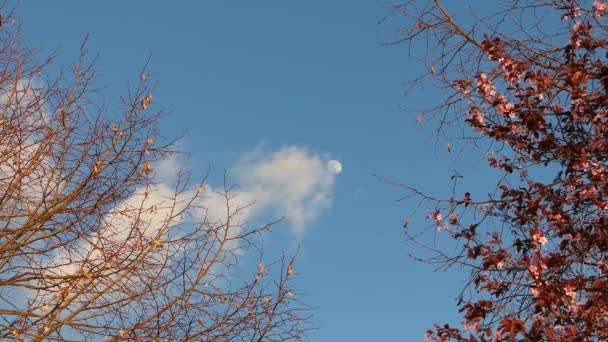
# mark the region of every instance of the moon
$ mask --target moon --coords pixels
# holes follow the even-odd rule
[[[341,173],[343,168],[341,163],[339,161],[335,160],[329,160],[327,163],[327,168],[336,174],[337,174]]]

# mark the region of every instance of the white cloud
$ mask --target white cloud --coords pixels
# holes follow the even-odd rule
[[[342,170],[342,164],[338,161],[298,146],[288,146],[274,152],[269,152],[262,148],[257,148],[243,156],[231,169],[228,183],[236,183],[236,188],[232,189],[233,196],[229,202],[231,211],[248,206],[240,212],[240,216],[231,218],[239,221],[231,223],[237,226],[250,220],[258,213],[269,212],[276,216],[285,218],[292,232],[299,237],[310,223],[332,204],[334,182],[336,177]],[[226,223],[227,211],[226,202],[221,185],[205,184],[204,194],[199,204],[204,210],[208,222],[215,225],[222,225]],[[153,168],[161,182],[156,190],[151,192],[147,202],[161,202],[161,199],[169,197],[170,188],[166,184],[171,184],[184,163],[176,158],[170,157],[160,162]],[[141,195],[135,195],[126,202],[135,204],[141,202]],[[157,220],[164,215],[154,215]],[[114,232],[115,236],[120,237],[119,232]]]
[[[335,160],[330,160],[318,154],[296,146],[290,146],[269,154],[258,148],[244,156],[233,169],[234,180],[237,184],[228,203],[222,188],[206,184],[203,195],[193,205],[203,209],[198,219],[206,221],[212,227],[230,227],[229,236],[237,236],[241,231],[241,225],[254,218],[256,214],[267,212],[285,218],[293,234],[298,238],[305,231],[306,227],[331,205],[335,178],[342,168],[341,164]],[[51,264],[55,267],[54,271],[60,274],[75,274],[80,267],[72,263],[76,260],[84,260],[102,262],[108,257],[100,254],[99,248],[105,244],[130,244],[130,236],[135,232],[145,239],[150,239],[169,225],[179,224],[181,219],[174,216],[183,209],[187,198],[192,198],[195,194],[187,191],[175,197],[172,187],[167,185],[176,180],[179,171],[183,164],[177,158],[170,158],[156,164],[153,168],[162,181],[153,188],[136,190],[132,196],[120,203],[108,213],[105,224],[97,236],[92,236],[69,251],[60,249]],[[239,246],[230,244],[223,247],[239,254]],[[227,226],[228,209],[231,213],[240,212],[239,216],[230,216],[231,222]],[[105,247],[100,250],[113,250]]]
[[[301,235],[309,224],[331,205],[335,178],[342,171],[342,166],[337,160],[330,160],[318,154],[297,146],[289,146],[268,155],[259,149],[255,150],[247,155],[238,163],[234,172],[239,187],[237,191],[244,200],[256,201],[251,212],[271,210],[280,216],[284,216],[288,222],[293,233],[297,236]]]
[[[341,163],[301,147],[289,146],[268,154],[259,148],[245,155],[234,167],[229,182],[238,184],[230,191],[228,200],[222,186],[205,185],[202,195],[191,204],[199,209],[200,217],[185,218],[177,214],[183,209],[188,198],[195,198],[197,190],[188,190],[176,195],[172,185],[179,177],[179,172],[183,164],[177,158],[170,158],[153,166],[159,181],[154,187],[137,189],[133,194],[108,212],[105,222],[98,233],[85,238],[76,244],[59,248],[46,264],[47,271],[56,276],[81,274],[86,275],[89,269],[120,269],[123,258],[134,259],[141,247],[140,241],[150,241],[160,234],[163,241],[172,226],[178,226],[186,220],[205,222],[210,231],[226,229],[227,239],[221,247],[223,251],[232,255],[242,254],[239,239],[231,240],[243,231],[243,225],[260,215],[270,213],[276,217],[284,217],[293,236],[299,239],[309,225],[331,206],[335,179],[342,169]],[[170,259],[179,260],[188,247],[166,243],[161,251],[146,256],[160,265],[171,264]],[[27,298],[33,298],[46,303],[58,298],[65,285],[61,277],[44,283],[52,290],[23,294]],[[123,280],[119,286],[134,287],[141,285],[136,274]],[[208,274],[214,273],[223,264],[212,264]],[[179,240],[176,234],[181,234],[179,229],[171,234],[174,240]],[[122,251],[120,259],[115,256],[115,251]],[[209,251],[220,246],[208,245]],[[159,272],[170,270],[158,268]],[[155,272],[151,268],[145,272]]]
[[[61,275],[73,275],[79,272],[82,265],[73,263],[77,261],[84,261],[97,266],[113,258],[117,249],[126,250],[128,255],[135,248],[137,243],[154,239],[156,235],[166,231],[168,227],[180,224],[183,218],[176,215],[184,209],[186,199],[194,194],[184,193],[175,195],[174,190],[162,182],[152,188],[139,188],[128,198],[120,203],[105,215],[105,221],[99,232],[85,239],[80,240],[78,244],[67,246],[59,249],[56,256],[49,265],[51,272]],[[137,257],[134,253],[131,258]]]
[[[41,94],[43,90],[35,80],[19,80],[16,84],[8,81],[0,87],[0,125],[4,125],[2,129],[4,130],[0,144],[0,192],[9,193],[14,205],[21,211],[33,210],[38,206],[41,199],[60,179],[59,171],[50,162],[48,158],[48,143],[45,139],[46,131],[40,128],[47,126],[44,122],[47,115]],[[25,120],[19,123],[19,130],[13,130],[5,123],[16,120]],[[27,169],[27,173],[21,172]],[[24,205],[30,208],[23,208]]]

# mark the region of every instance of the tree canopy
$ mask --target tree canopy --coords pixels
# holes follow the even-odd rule
[[[292,258],[264,261],[259,237],[272,225],[254,226],[239,217],[246,207],[238,203],[228,181],[223,189],[213,191],[205,184],[205,171],[170,170],[172,182],[161,181],[157,169],[162,160],[176,153],[175,140],[162,138],[160,123],[164,112],[155,110],[153,76],[145,69],[133,72],[137,79],[120,101],[120,112],[108,113],[106,104],[99,102],[101,90],[94,88],[95,73],[94,62],[87,58],[84,43],[79,57],[72,66],[56,74],[51,71],[52,56],[47,58],[23,44],[19,20],[5,8],[0,30],[0,337],[22,341],[89,340],[172,341],[183,340],[218,341],[281,341],[301,338],[307,329],[308,307],[300,302],[292,281],[296,275]],[[246,269],[238,261],[245,257],[256,260],[256,266]],[[220,201],[211,202],[206,199],[219,195]]]
[[[424,244],[436,255],[429,261],[461,266],[468,276],[466,286],[458,296],[458,307],[463,317],[462,326],[438,324],[426,333],[426,339],[441,341],[596,341],[608,339],[608,143],[608,20],[608,4],[603,1],[556,0],[508,0],[477,16],[474,5],[468,18],[453,16],[448,2],[412,0],[394,7],[393,15],[404,18],[409,25],[393,32],[391,44],[407,44],[427,61],[428,69],[411,84],[435,84],[446,96],[434,107],[421,113],[417,120],[436,125],[438,133],[450,135],[457,145],[479,148],[462,152],[479,151],[501,180],[485,195],[455,186],[450,197],[443,199],[399,183],[410,195],[433,204],[435,208],[427,215],[430,225],[410,224],[405,228],[409,238],[423,245],[422,236],[438,231],[453,238],[454,244]]]

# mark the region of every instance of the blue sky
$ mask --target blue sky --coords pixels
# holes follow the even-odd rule
[[[245,169],[271,163],[294,151],[306,162],[340,161],[344,169],[339,175],[313,166],[310,172],[321,182],[327,179],[330,185],[313,190],[328,198],[320,207],[306,202],[303,226],[295,230],[297,215],[283,212],[294,209],[279,206],[281,193],[263,193],[268,216],[288,216],[266,240],[268,250],[291,251],[299,244],[301,249],[297,264],[300,288],[308,293],[304,301],[316,307],[315,322],[321,328],[309,334],[310,341],[418,341],[434,322],[460,322],[453,301],[462,285],[462,273],[436,273],[433,266],[416,262],[407,255],[420,252],[406,242],[401,227],[403,220],[417,209],[412,204],[396,203],[402,192],[371,177],[376,173],[442,195],[450,196],[450,176],[455,168],[469,179],[479,179],[478,158],[449,156],[428,125],[416,126],[416,114],[402,112],[400,106],[423,107],[439,100],[432,87],[405,99],[403,84],[425,67],[417,59],[409,58],[406,46],[381,47],[379,36],[397,24],[377,25],[392,1],[267,1],[263,2],[194,1],[188,2],[144,1],[50,2],[22,2],[17,11],[23,22],[23,34],[29,46],[60,53],[53,67],[71,64],[85,35],[89,34],[89,55],[97,56],[98,86],[103,87],[103,99],[111,109],[130,81],[136,81],[141,68],[151,54],[150,68],[160,83],[154,95],[154,106],[173,112],[163,122],[163,135],[172,137],[186,131],[181,147],[190,154],[190,168],[202,174],[211,163],[216,186],[225,168],[231,172],[247,194],[258,195],[252,184],[260,179],[247,180]],[[421,221],[425,213],[421,208],[416,217]]]

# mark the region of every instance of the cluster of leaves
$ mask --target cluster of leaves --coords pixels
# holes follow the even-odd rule
[[[432,42],[425,55],[431,65],[428,75],[448,91],[447,101],[425,113],[439,117],[441,127],[450,122],[466,122],[465,140],[488,143],[484,146],[499,147],[486,153],[490,167],[503,174],[494,191],[485,200],[468,192],[445,200],[436,199],[408,187],[414,194],[435,202],[437,207],[428,217],[442,232],[452,235],[458,246],[456,254],[449,254],[436,245],[427,246],[439,254],[436,259],[448,265],[461,264],[469,273],[467,288],[460,294],[458,305],[464,319],[462,327],[439,325],[427,332],[426,339],[441,341],[591,341],[608,339],[608,61],[606,53],[608,46],[608,5],[602,1],[506,1],[500,11],[483,18],[475,18],[470,25],[458,22],[438,0],[412,1],[395,7],[395,12],[414,21],[409,29],[399,31],[400,37],[396,42],[413,44],[421,36]],[[409,236],[415,238],[419,235],[410,229]]]

